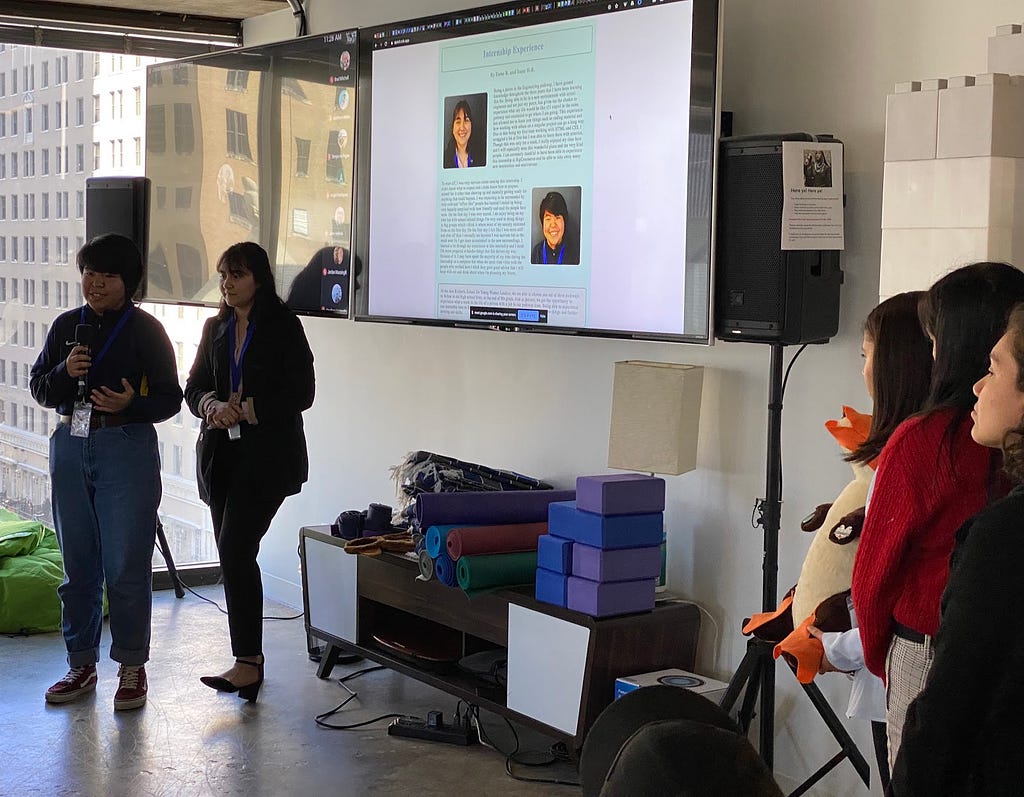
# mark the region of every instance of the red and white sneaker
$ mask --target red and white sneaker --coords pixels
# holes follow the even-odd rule
[[[136,709],[145,705],[147,698],[148,687],[145,667],[141,665],[136,666],[121,664],[118,671],[119,685],[114,697],[114,707],[116,711]]]
[[[48,688],[45,694],[46,703],[59,704],[73,701],[84,695],[94,691],[97,683],[97,673],[95,663],[76,667],[72,667],[63,678]]]

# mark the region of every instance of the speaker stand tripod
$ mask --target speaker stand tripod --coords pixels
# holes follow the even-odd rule
[[[778,551],[782,501],[781,426],[783,402],[783,344],[773,343],[771,347],[769,394],[766,477],[766,499],[758,504],[757,524],[763,529],[762,611],[773,612],[777,606]],[[759,735],[760,755],[770,770],[774,767],[775,664],[773,643],[753,638],[748,643],[747,650],[720,703],[722,708],[730,713],[742,691],[744,695],[739,712],[739,721],[744,733],[748,732],[760,696]],[[792,792],[789,797],[801,796],[844,759],[848,757],[865,785],[869,786],[870,771],[868,763],[814,682],[801,686],[842,749]]]
[[[164,559],[167,569],[176,597],[181,600],[184,596],[184,589],[173,560],[172,554],[165,535],[162,522],[158,520],[156,530],[157,544]]]

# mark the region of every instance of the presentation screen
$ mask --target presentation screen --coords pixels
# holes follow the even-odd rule
[[[613,3],[565,0],[534,5],[505,4],[360,30],[360,133],[358,154],[356,319],[708,342],[710,335],[711,217],[713,198],[718,30],[718,0],[635,0]]]
[[[348,30],[148,66],[146,103],[147,127],[145,174],[152,182],[147,300],[215,304],[220,300],[216,266],[221,252],[240,240],[258,242],[268,251],[278,292],[296,312],[345,318],[349,315],[358,46],[357,31]]]

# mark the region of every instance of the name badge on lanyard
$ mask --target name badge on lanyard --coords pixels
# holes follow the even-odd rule
[[[93,409],[92,403],[83,398],[74,403],[73,408],[70,432],[71,436],[85,438],[89,436],[91,424],[91,417]],[[122,331],[134,309],[134,304],[129,304],[125,312],[114,327],[107,340],[96,356],[92,358],[91,367],[96,366],[105,357],[114,341]],[[80,322],[85,325],[86,319],[85,307],[83,305],[80,315]],[[86,382],[88,378],[88,371],[85,376]]]

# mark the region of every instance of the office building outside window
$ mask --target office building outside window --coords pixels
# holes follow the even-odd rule
[[[53,411],[38,407],[26,391],[30,368],[55,317],[83,302],[75,255],[84,241],[86,216],[85,180],[94,174],[135,176],[143,174],[143,149],[149,146],[145,115],[146,67],[153,59],[20,46],[0,48],[0,181],[0,246],[0,445],[0,505],[52,525],[48,468],[48,435],[57,421]],[[173,454],[171,462],[164,462],[161,519],[177,565],[217,560],[208,508],[199,501],[194,474],[195,423],[166,423],[156,426],[161,448]],[[193,354],[209,309],[188,307],[179,314],[154,313],[166,326],[170,339],[187,343],[184,350]],[[176,111],[172,129],[176,151],[184,153],[197,149],[195,137],[203,133],[193,126],[190,109]],[[187,207],[193,204],[190,185],[171,184],[174,200]],[[205,264],[188,260],[192,248],[183,250],[192,279],[206,282]],[[165,118],[159,111],[149,122],[160,130],[155,145],[166,152]],[[184,353],[178,362],[179,378],[183,385],[192,362],[184,362]],[[185,90],[195,90],[186,70],[182,74]],[[152,186],[163,198],[169,186]],[[30,103],[21,91],[33,91]],[[125,139],[131,148],[125,161]],[[164,565],[158,553],[153,564]],[[126,94],[130,113],[123,111]]]

